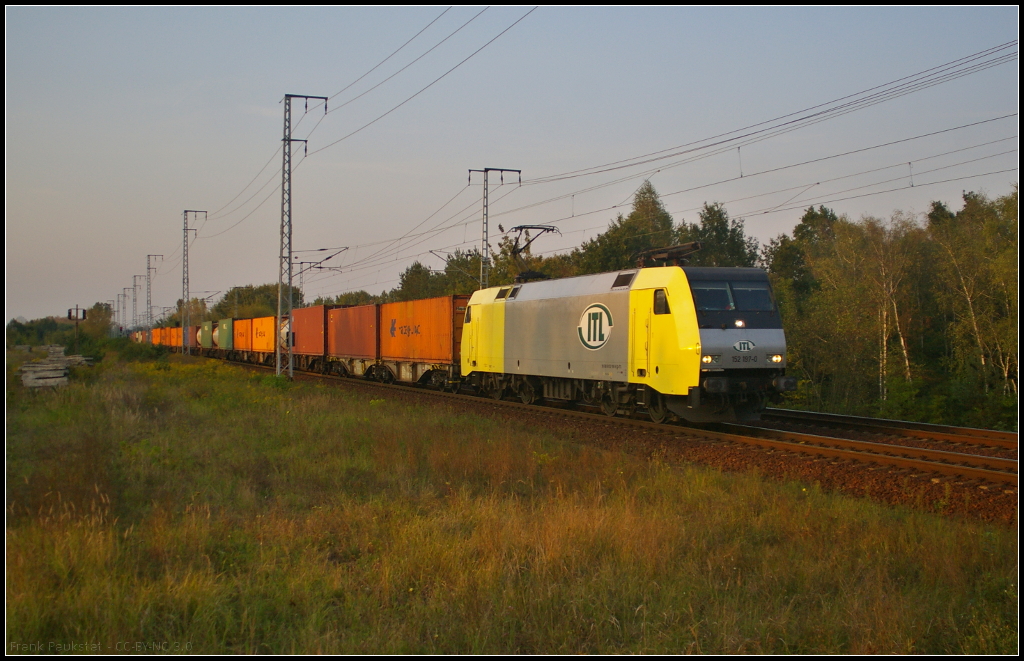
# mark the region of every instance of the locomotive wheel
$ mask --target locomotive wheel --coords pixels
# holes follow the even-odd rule
[[[537,401],[536,391],[533,384],[524,379],[519,385],[518,392],[520,398],[523,403],[529,405]]]
[[[501,382],[500,378],[492,375],[487,379],[485,393],[495,400],[501,400],[504,394],[505,389]]]
[[[651,419],[654,423],[659,424],[664,423],[668,416],[668,412],[665,397],[652,389],[648,391],[648,412]]]
[[[614,392],[610,391],[606,391],[601,394],[600,407],[603,413],[609,417],[613,417],[616,415],[618,408],[618,404]]]

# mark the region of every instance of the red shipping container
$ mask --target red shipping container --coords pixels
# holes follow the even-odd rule
[[[302,308],[296,308],[292,310],[293,354],[323,356],[327,350],[326,333],[328,306],[314,306]]]
[[[363,305],[354,307],[336,308],[328,310],[328,352],[329,356],[373,360],[377,358],[378,350],[377,317],[378,305]]]
[[[466,306],[470,297],[464,295],[384,304],[380,305],[380,352],[382,360],[435,363],[457,363],[460,359],[461,340]]]

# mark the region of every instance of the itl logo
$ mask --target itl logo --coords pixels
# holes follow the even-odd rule
[[[579,338],[584,347],[589,350],[597,350],[603,347],[609,339],[613,326],[612,316],[608,308],[601,304],[595,303],[586,308],[581,316],[577,329]]]
[[[738,352],[748,352],[754,349],[755,346],[754,343],[748,340],[738,340],[732,347]]]
[[[408,336],[421,334],[420,331],[420,325],[407,325],[397,326],[397,319],[391,319],[390,333],[391,337],[396,337],[396,331],[402,335]]]

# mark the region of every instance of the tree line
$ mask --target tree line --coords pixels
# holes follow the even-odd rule
[[[789,395],[785,405],[812,410],[916,420],[946,424],[1015,429],[1018,399],[1017,190],[992,200],[982,193],[964,193],[962,210],[954,212],[943,202],[935,201],[922,219],[897,210],[888,218],[840,216],[824,206],[806,209],[791,235],[781,234],[762,247],[744,232],[744,220],[731,218],[722,203],[704,203],[695,223],[675,222],[648,181],[636,191],[630,213],[613,218],[607,230],[568,252],[549,255],[535,254],[528,248],[515,260],[512,239],[507,233],[491,253],[490,284],[509,285],[523,268],[557,278],[632,268],[643,251],[696,241],[704,247],[688,259],[689,266],[759,266],[769,273],[787,337],[788,373],[799,377],[799,390]],[[431,269],[417,261],[400,274],[398,286],[375,295],[360,291],[313,299],[312,305],[358,305],[473,293],[478,287],[480,252],[475,249],[450,253],[442,269]],[[235,287],[211,308],[200,298],[188,302],[192,323],[210,319],[273,316],[277,308],[277,284]],[[60,323],[41,320],[27,324],[8,323],[8,345],[39,343]],[[109,328],[110,306],[97,303],[89,318],[106,319]],[[181,325],[183,301],[161,324]],[[306,305],[302,291],[293,289],[294,306]]]

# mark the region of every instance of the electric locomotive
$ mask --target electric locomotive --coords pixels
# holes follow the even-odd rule
[[[796,389],[796,378],[786,376],[785,336],[766,272],[760,269],[666,266],[632,269],[562,279],[527,282],[477,291],[468,302],[463,330],[461,368],[464,383],[497,399],[514,392],[527,404],[543,399],[598,405],[608,415],[645,410],[656,423],[674,415],[691,422],[756,420],[769,401],[777,401],[782,392]]]

